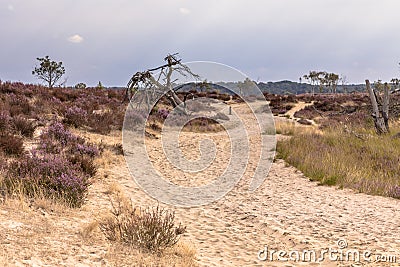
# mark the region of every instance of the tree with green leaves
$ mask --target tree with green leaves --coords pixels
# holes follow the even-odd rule
[[[315,92],[315,87],[317,86],[321,89],[320,81],[321,81],[319,77],[321,72],[314,71],[310,71],[308,75],[303,75],[303,78],[309,81],[312,87],[312,92],[313,96]]]
[[[325,78],[326,82],[332,93],[336,93],[338,83],[340,79],[339,75],[334,73],[325,73]]]
[[[75,87],[77,89],[84,89],[88,86],[86,84],[81,82],[81,83],[76,84]]]
[[[313,90],[313,95],[315,90],[314,90],[316,86],[318,86],[321,93],[322,93],[324,88],[328,88],[331,92],[335,92],[336,93],[337,86],[340,79],[339,75],[334,73],[329,73],[325,71],[310,71],[308,75],[307,74],[302,77],[309,81],[312,86]]]
[[[37,59],[40,63],[40,65],[35,67],[33,71],[32,70],[32,75],[36,76],[38,79],[42,80],[47,83],[49,88],[53,88],[56,83],[65,73],[65,69],[62,64],[62,62],[59,62],[53,61],[48,57],[50,56],[46,56],[43,58],[37,58]]]

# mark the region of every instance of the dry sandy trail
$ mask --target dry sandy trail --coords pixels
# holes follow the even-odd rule
[[[362,258],[363,251],[371,251],[370,262],[363,261],[357,266],[399,266],[395,264],[374,262],[377,254],[392,255],[397,256],[396,262],[400,262],[400,217],[399,200],[356,193],[350,190],[342,190],[334,187],[318,186],[316,182],[312,182],[294,168],[287,166],[283,161],[279,160],[273,164],[262,186],[252,193],[247,190],[248,180],[254,167],[250,165],[243,178],[233,190],[220,200],[205,206],[190,208],[179,208],[168,206],[176,211],[177,219],[187,225],[188,230],[183,240],[192,242],[198,252],[198,262],[200,266],[350,266],[355,262],[330,260],[325,253],[325,261],[317,263],[310,262],[278,261],[277,255],[273,256],[273,261],[259,261],[257,253],[267,245],[269,249],[291,251],[315,250],[318,259],[322,249],[338,249],[337,240],[345,240],[349,246],[342,251],[359,250]],[[215,172],[214,168],[202,175],[186,176],[182,179],[182,173],[160,160],[163,156],[159,141],[155,140],[147,142],[150,157],[164,174],[175,183],[201,183],[203,179],[207,180]],[[112,171],[134,203],[140,205],[156,205],[156,201],[145,194],[129,176],[129,169],[118,166]],[[188,148],[193,143],[196,133],[183,133],[179,141]],[[222,149],[218,164],[222,166],[229,158],[229,152]],[[217,133],[214,137],[217,143],[225,148],[226,137]],[[187,151],[187,157],[196,157],[197,149]],[[251,146],[257,147],[257,138],[250,136]],[[334,259],[336,254],[332,254]]]

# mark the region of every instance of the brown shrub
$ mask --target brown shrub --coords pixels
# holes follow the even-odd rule
[[[0,148],[5,154],[10,155],[14,155],[18,156],[22,155],[24,151],[22,138],[17,137],[10,134],[5,134],[1,136],[0,137]]]
[[[22,116],[16,116],[18,117],[13,117],[12,120],[13,127],[15,131],[25,137],[32,138],[33,136],[33,134],[36,128],[36,125],[31,121],[27,119]]]
[[[175,216],[174,212],[158,207],[144,209],[134,208],[128,203],[123,203],[121,199],[117,199],[117,204],[111,201],[112,207],[111,212],[112,216],[105,219],[101,222],[99,224],[101,230],[110,241],[117,241],[128,245],[132,245],[147,252],[151,252],[156,253],[161,252],[165,249],[174,246],[179,240],[180,235],[186,232],[186,227],[183,227],[180,223],[177,227],[175,224]]]

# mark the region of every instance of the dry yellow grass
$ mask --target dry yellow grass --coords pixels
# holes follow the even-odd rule
[[[317,133],[322,134],[322,131],[317,128],[317,127],[312,125],[308,126],[306,125],[302,125],[294,121],[295,120],[291,120],[284,118],[276,118],[275,121],[275,126],[276,134],[288,135],[291,136],[295,134],[296,133]]]
[[[400,167],[399,163],[400,153],[400,139],[393,139],[391,135],[385,135],[379,136],[374,133],[372,129],[350,129],[337,128],[324,130],[324,134],[312,133],[301,131],[295,131],[293,137],[278,143],[277,149],[279,155],[289,163],[303,172],[306,176],[323,184],[352,188],[362,192],[379,195],[400,198]],[[391,129],[395,132],[399,132],[400,128],[397,124]]]
[[[99,225],[98,221],[92,221],[89,223],[85,224],[80,232],[80,233],[84,239],[88,240],[89,239],[92,237],[94,233],[98,231]]]
[[[162,255],[143,253],[131,247],[116,244],[110,247],[105,257],[111,266],[124,266],[161,267],[170,266],[191,267],[198,266],[198,263],[196,261],[196,249],[190,244],[182,242],[178,242],[178,243],[175,247],[165,251]]]

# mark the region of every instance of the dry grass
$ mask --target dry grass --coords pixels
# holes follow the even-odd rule
[[[185,243],[181,241],[173,248],[167,250],[161,255],[144,253],[137,250],[131,247],[120,245],[115,245],[110,247],[105,257],[109,263],[113,266],[120,266],[157,267],[174,266],[187,267],[198,266],[196,259],[196,251],[192,244]]]
[[[293,136],[296,132],[296,134],[301,133],[310,133],[308,134],[315,133],[321,133],[321,132],[317,127],[311,126],[302,125],[291,120],[285,119],[276,119],[275,122],[275,126],[276,134],[279,134]]]
[[[107,239],[113,242],[121,243],[129,246],[133,246],[142,251],[159,254],[169,248],[173,248],[177,243],[181,235],[186,232],[186,228],[180,224],[176,226],[174,211],[157,206],[144,209],[132,206],[131,200],[118,193],[116,196],[110,199],[112,208],[110,211],[110,215],[106,216],[99,221],[99,227]]]
[[[92,221],[91,223],[85,224],[80,232],[81,236],[86,240],[90,240],[90,239],[97,230],[98,232],[99,226],[99,225],[98,221]]]
[[[133,262],[135,266],[199,266],[196,262],[196,250],[192,244],[179,240],[174,246],[166,248],[155,253],[150,253],[146,250],[139,249],[135,246],[125,244],[122,242],[111,242],[107,252],[105,258],[110,266],[132,266]],[[131,201],[124,195],[123,190],[119,184],[115,183],[111,183],[109,186],[108,193],[114,201],[119,202],[120,207],[125,213],[128,212],[132,214],[133,209]],[[105,214],[99,219],[83,226],[81,233],[82,237],[88,240],[97,240],[99,231],[103,237],[104,236],[99,227],[112,217],[109,216],[112,214]],[[137,210],[135,211],[136,216],[141,214],[141,210]]]
[[[122,190],[121,185],[117,184],[119,183],[113,182],[107,186],[107,191],[105,193],[108,195],[112,195],[117,196],[122,194]]]
[[[276,134],[290,135],[294,135],[296,128],[295,122],[286,120],[277,120],[275,123]]]
[[[323,134],[302,132],[295,131],[292,138],[279,142],[277,148],[279,157],[281,157],[289,163],[300,170],[309,178],[320,182],[320,184],[331,185],[337,185],[341,187],[351,188],[365,193],[400,198],[400,139],[393,139],[390,135],[378,136],[370,129],[363,129],[359,128],[351,131],[346,131],[342,128],[326,129]],[[399,132],[400,128],[398,125],[393,128],[393,132]]]

